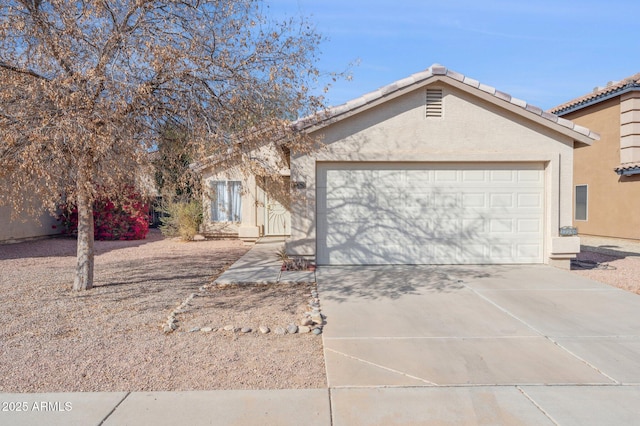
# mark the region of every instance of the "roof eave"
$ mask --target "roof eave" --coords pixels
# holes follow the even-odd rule
[[[595,97],[574,104],[553,113],[558,116],[563,116],[602,102],[618,97],[627,93],[640,91],[640,85],[634,83],[633,85],[629,85],[624,87],[620,89],[594,96]],[[553,111],[554,109],[550,110]]]
[[[296,123],[297,129],[309,133],[315,132],[334,123],[348,118],[378,106],[389,101],[400,97],[410,92],[438,81],[445,82],[444,76],[436,75],[430,75],[425,78],[403,87],[396,87],[394,91],[392,87],[398,85],[396,83],[366,94],[360,97],[341,105],[329,109],[314,116],[301,119]]]
[[[491,90],[487,90],[475,89],[457,81],[450,79],[447,83],[453,86],[471,93],[484,100],[534,122],[571,138],[575,141],[588,145],[590,145],[595,141],[600,139],[600,135],[584,127],[550,113],[544,111],[523,101],[512,98],[508,101],[491,93]]]
[[[575,141],[588,145],[601,138],[599,134],[527,103],[463,75],[438,65],[434,65],[426,71],[396,82],[336,107],[314,116],[301,119],[296,124],[297,129],[310,133],[315,132],[336,122],[340,121],[421,88],[436,82],[440,82],[457,88],[553,130],[571,138]]]

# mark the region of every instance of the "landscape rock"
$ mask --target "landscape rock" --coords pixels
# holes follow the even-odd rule
[[[313,322],[310,317],[306,317],[301,320],[301,325],[304,326],[309,326],[313,324]]]
[[[204,327],[200,329],[200,331],[205,332],[212,332],[213,330],[213,328],[211,327]]]
[[[312,331],[313,334],[316,335],[320,335],[322,333],[322,329],[320,328],[314,328]]]
[[[243,333],[249,333],[253,330],[249,327],[244,327],[239,330]]]
[[[297,326],[294,324],[289,324],[287,328],[287,332],[290,334],[294,334],[298,332],[298,326]]]
[[[259,331],[263,334],[266,334],[270,332],[270,331],[269,327],[263,325],[259,327]]]
[[[298,333],[302,334],[309,333],[311,331],[310,327],[306,326],[299,326],[298,329]]]
[[[222,328],[226,331],[234,331],[235,327],[232,325],[226,325]]]
[[[284,335],[286,334],[286,330],[282,327],[276,327],[274,330],[274,334],[280,335]]]
[[[312,314],[310,318],[313,323],[316,324],[321,324],[323,323],[323,319],[321,314],[317,313],[318,314],[314,313],[315,314]]]

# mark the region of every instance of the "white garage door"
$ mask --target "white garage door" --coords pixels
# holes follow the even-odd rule
[[[317,264],[365,265],[370,264],[473,264],[502,263],[543,263],[543,206],[544,180],[543,165],[536,163],[465,164],[403,163],[317,163]]]

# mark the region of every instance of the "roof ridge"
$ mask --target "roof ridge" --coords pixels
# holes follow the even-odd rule
[[[435,62],[427,69],[387,85],[337,106],[328,108],[322,115],[320,122],[333,119],[364,106],[405,88],[422,82],[435,76],[444,76],[484,92],[552,122],[577,132],[594,140],[599,139],[599,134],[556,115],[508,94],[448,68]],[[297,120],[293,125],[299,129],[303,129],[317,124],[316,115]]]

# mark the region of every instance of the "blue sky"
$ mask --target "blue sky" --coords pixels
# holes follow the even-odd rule
[[[597,86],[604,86],[609,81],[616,81],[640,72],[640,1],[636,0],[536,0],[438,0],[268,0],[274,15],[307,15],[316,24],[318,32],[329,39],[323,43],[319,69],[328,72],[345,70],[350,63],[360,62],[351,68],[352,82],[342,81],[334,85],[327,96],[328,105],[337,105],[439,63],[447,67],[542,108],[547,109],[587,93]]]

